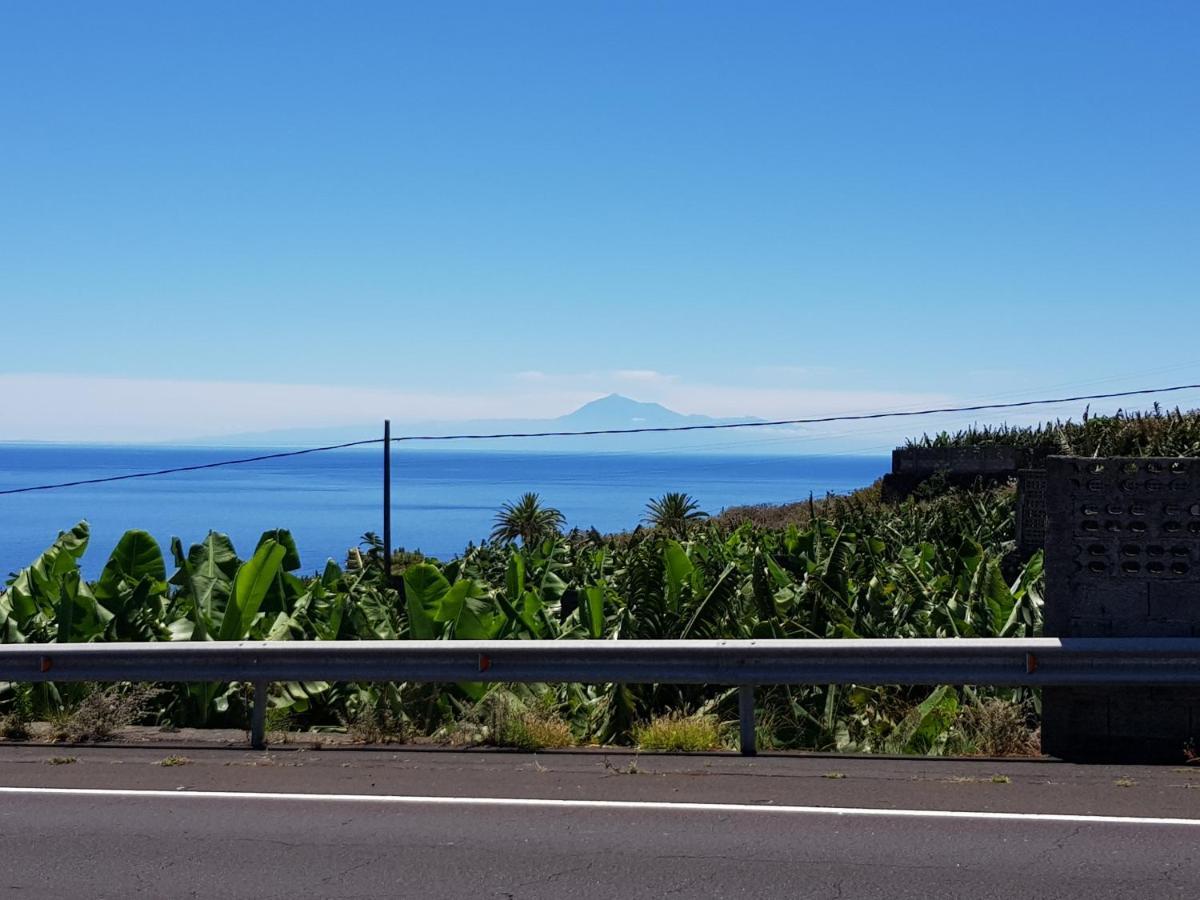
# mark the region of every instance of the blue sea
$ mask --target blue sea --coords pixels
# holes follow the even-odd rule
[[[711,514],[733,505],[790,502],[829,492],[844,493],[873,482],[888,469],[888,458],[845,456],[753,456],[647,453],[446,452],[393,450],[393,544],[446,559],[488,536],[497,507],[531,490],[564,513],[569,526],[594,527],[603,532],[631,529],[639,522],[648,500],[669,491],[687,491]],[[26,566],[63,530],[85,518],[92,526],[92,541],[83,566],[88,577],[96,576],[121,533],[134,527],[150,531],[166,549],[172,535],[189,545],[212,529],[229,533],[241,555],[249,554],[263,530],[288,527],[295,536],[306,571],[316,571],[331,557],[340,562],[366,531],[382,532],[382,450],[350,449],[270,461],[91,486],[0,496],[0,576]],[[270,451],[149,447],[103,447],[0,444],[0,490],[213,462]]]

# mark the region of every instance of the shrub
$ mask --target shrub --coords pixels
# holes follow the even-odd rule
[[[351,718],[341,717],[341,721],[351,739],[356,743],[375,744],[404,742],[405,736],[404,724],[392,710],[386,707],[362,704]]]
[[[10,713],[0,717],[0,736],[6,740],[17,741],[27,740],[31,737],[30,722],[16,713]]]
[[[569,725],[558,717],[526,711],[506,720],[505,725],[496,735],[496,745],[511,747],[524,750],[559,749],[572,746],[574,742]]]
[[[1035,756],[1041,754],[1039,731],[1029,726],[1026,708],[1022,705],[994,697],[975,705],[966,706],[961,710],[958,723],[964,744],[974,753],[987,756]]]
[[[654,718],[648,723],[634,729],[634,737],[639,749],[687,752],[693,752],[717,749],[722,745],[719,721],[716,716],[707,714],[687,715],[676,712]]]
[[[495,746],[508,747],[529,751],[543,749],[558,749],[573,746],[574,738],[570,727],[545,700],[529,707],[511,693],[496,691],[484,701],[490,723],[484,741]]]
[[[0,716],[0,737],[7,740],[20,741],[28,740],[31,736],[32,705],[29,691],[18,691],[12,707],[8,713]]]
[[[58,714],[52,721],[53,740],[73,743],[93,741],[97,742],[110,740],[119,728],[132,724],[144,716],[161,691],[150,684],[115,684],[104,687],[92,686],[82,700],[75,706]]]

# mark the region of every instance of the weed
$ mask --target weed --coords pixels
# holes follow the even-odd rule
[[[55,756],[47,759],[46,762],[51,765],[63,765],[72,764],[77,762],[77,758],[73,756]]]
[[[291,709],[287,707],[267,707],[264,726],[266,733],[275,735],[275,742],[285,744],[293,723],[293,714]]]
[[[760,751],[768,751],[781,749],[781,744],[778,735],[784,723],[781,716],[776,715],[770,708],[756,713],[755,722],[755,746]]]
[[[573,746],[574,738],[568,723],[562,719],[547,701],[537,704],[531,708],[508,692],[494,692],[484,701],[490,724],[483,739],[494,746],[509,747],[529,751],[545,749],[558,749]]]
[[[152,703],[162,691],[149,684],[114,684],[103,687],[92,685],[81,701],[72,708],[58,712],[51,719],[53,740],[72,743],[106,741],[113,738],[118,729],[133,723],[144,716]]]
[[[30,722],[15,712],[0,716],[0,738],[12,741],[26,741],[31,737]]]
[[[1007,784],[1011,783],[1011,779],[1009,776],[1001,774],[992,774],[990,781],[994,784]]]
[[[692,752],[716,749],[721,746],[720,723],[714,714],[686,715],[679,713],[671,713],[654,718],[649,723],[635,728],[634,737],[639,749],[650,750]]]
[[[569,725],[560,718],[530,711],[526,711],[512,715],[494,735],[496,746],[506,746],[524,750],[555,749],[570,747],[574,742]]]
[[[1133,787],[1137,785],[1137,781],[1132,778],[1122,776],[1114,780],[1114,785],[1123,788]]]
[[[7,740],[20,741],[28,740],[31,736],[32,704],[30,694],[28,690],[16,692],[15,700],[11,709],[7,714],[0,716],[0,737]]]
[[[823,773],[822,778],[831,779],[837,780],[846,778],[845,773],[837,771],[831,771],[829,772]]]
[[[171,755],[159,761],[158,765],[164,767],[174,767],[188,765],[193,761],[189,758],[181,755]]]
[[[611,762],[606,756],[603,763],[605,769],[616,774],[629,775],[636,775],[641,773],[636,757],[628,762],[626,766],[620,767]]]
[[[373,744],[402,743],[405,739],[404,723],[389,707],[362,704],[351,719],[342,717],[341,721],[347,731],[348,736],[356,743]]]
[[[977,754],[996,757],[1041,755],[1040,734],[1029,727],[1027,711],[1023,705],[1000,699],[993,698],[976,705],[966,706],[961,710],[958,721],[965,742]]]

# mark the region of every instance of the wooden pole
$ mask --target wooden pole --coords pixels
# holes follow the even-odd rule
[[[384,424],[383,469],[383,555],[385,578],[385,583],[391,584],[391,577],[392,533],[391,520],[391,453],[390,420],[385,420]]]

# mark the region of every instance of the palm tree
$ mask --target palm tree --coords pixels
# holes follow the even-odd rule
[[[707,518],[708,514],[699,508],[698,502],[688,494],[681,492],[669,492],[657,499],[651,499],[646,506],[646,514],[642,520],[648,524],[674,535],[681,536],[685,535],[689,525],[696,520]]]
[[[530,492],[522,495],[516,503],[504,503],[494,518],[494,526],[491,536],[492,540],[507,543],[519,538],[523,546],[528,547],[537,543],[546,537],[558,534],[565,522],[565,518],[559,510],[552,507],[542,507],[539,494]]]

